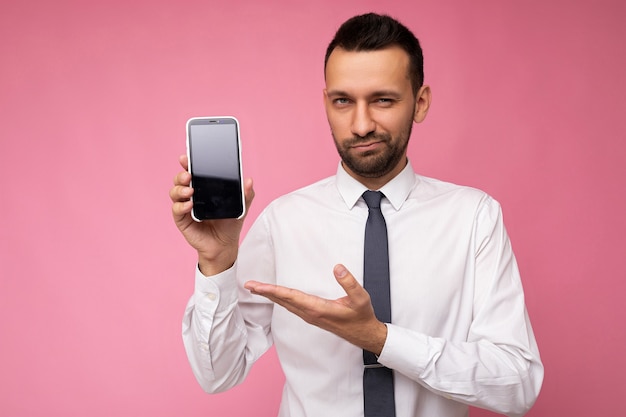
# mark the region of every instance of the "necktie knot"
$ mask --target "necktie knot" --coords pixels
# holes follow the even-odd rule
[[[369,190],[364,192],[362,196],[366,203],[369,209],[376,208],[374,209],[379,209],[380,207],[380,203],[383,196],[382,192],[378,191],[371,191]]]

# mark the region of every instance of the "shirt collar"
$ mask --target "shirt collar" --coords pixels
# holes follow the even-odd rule
[[[395,177],[380,189],[391,204],[395,210],[399,210],[413,188],[417,180],[409,160],[404,169]],[[337,185],[339,192],[349,209],[352,209],[361,196],[367,189],[366,187],[347,173],[340,161],[337,171]]]

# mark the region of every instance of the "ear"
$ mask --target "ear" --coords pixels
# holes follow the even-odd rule
[[[425,118],[429,110],[432,98],[430,87],[427,85],[423,85],[419,90],[417,94],[415,99],[416,101],[414,117],[414,122],[418,123],[422,122]]]

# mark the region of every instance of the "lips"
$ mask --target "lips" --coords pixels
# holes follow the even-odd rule
[[[374,141],[376,142],[371,142],[356,144],[351,147],[353,148],[360,151],[368,151],[373,150],[379,147],[383,142],[381,141]]]

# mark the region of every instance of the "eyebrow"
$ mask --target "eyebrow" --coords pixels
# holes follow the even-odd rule
[[[381,97],[386,97],[399,98],[402,96],[399,92],[391,90],[380,90],[376,91],[368,96],[372,98]],[[326,94],[330,97],[349,97],[353,95],[341,90],[328,90]]]

